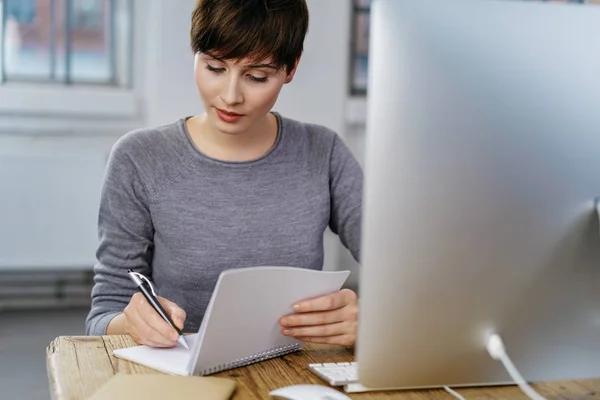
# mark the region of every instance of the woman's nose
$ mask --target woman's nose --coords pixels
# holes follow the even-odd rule
[[[225,104],[230,105],[234,105],[243,102],[243,97],[239,86],[239,82],[237,78],[232,78],[228,80],[226,85],[222,93],[221,98]]]

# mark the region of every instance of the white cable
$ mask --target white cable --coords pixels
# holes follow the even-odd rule
[[[466,400],[466,398],[465,398],[457,392],[450,388],[451,387],[445,386],[444,385],[444,389],[449,393],[455,397],[460,400]]]
[[[523,378],[506,353],[504,345],[500,336],[496,334],[492,334],[489,338],[487,344],[487,351],[493,359],[501,361],[510,376],[525,394],[532,400],[546,400],[543,396],[539,395]]]

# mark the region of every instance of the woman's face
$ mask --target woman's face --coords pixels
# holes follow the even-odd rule
[[[233,135],[243,133],[249,130],[258,123],[262,122],[274,105],[283,85],[290,82],[293,78],[296,68],[287,73],[286,68],[278,69],[271,65],[269,60],[253,64],[244,59],[240,60],[219,60],[202,53],[196,53],[194,67],[196,84],[207,113],[207,122],[220,132]]]

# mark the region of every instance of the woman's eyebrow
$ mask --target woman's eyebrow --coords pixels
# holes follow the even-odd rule
[[[273,63],[258,63],[260,64],[256,64],[244,65],[244,68],[249,69],[269,68],[271,69],[278,70],[279,68]],[[225,60],[205,53],[205,57],[220,62],[225,63]]]
[[[278,69],[277,66],[272,63],[268,63],[264,64],[258,64],[246,65],[245,67],[249,69],[268,68],[274,69]]]

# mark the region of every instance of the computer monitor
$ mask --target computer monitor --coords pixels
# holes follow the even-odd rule
[[[600,234],[595,202],[600,190],[600,6],[501,0],[375,0],[372,5],[367,116],[364,211],[360,281],[360,316],[356,354],[360,383],[371,388],[413,388],[509,384],[514,382],[503,366],[486,352],[487,339],[494,333],[499,334],[511,359],[525,380],[532,382],[600,377]]]

